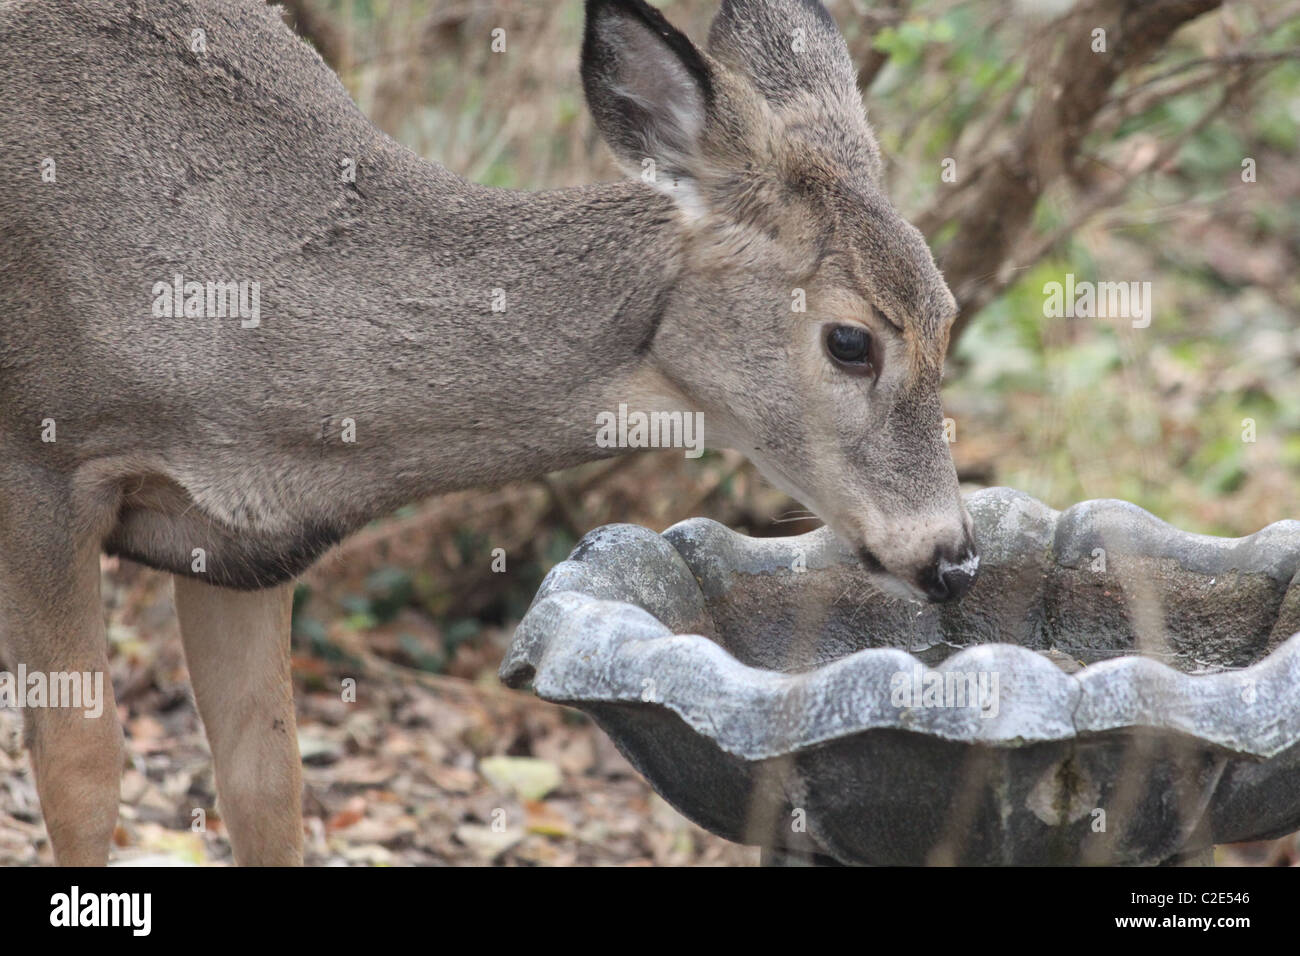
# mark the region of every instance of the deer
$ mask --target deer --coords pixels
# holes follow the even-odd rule
[[[100,556],[119,556],[171,574],[184,656],[213,762],[217,804],[237,865],[289,865],[303,862],[302,784],[289,656],[293,579],[347,534],[407,503],[456,490],[521,480],[621,453],[595,442],[596,417],[618,407],[702,414],[709,446],[739,451],[776,487],[802,502],[856,554],[872,579],[917,602],[957,601],[975,582],[979,560],[942,423],[941,382],[955,303],[922,236],[883,194],[881,158],[842,33],[819,0],[722,0],[704,45],[697,45],[643,0],[587,0],[579,72],[594,125],[628,176],[617,182],[537,192],[482,187],[416,155],[371,125],[324,61],[260,0],[0,0],[0,584],[0,659],[36,673],[107,671]],[[56,864],[105,865],[118,813],[125,745],[110,681],[99,717],[68,707],[26,708],[23,731]]]

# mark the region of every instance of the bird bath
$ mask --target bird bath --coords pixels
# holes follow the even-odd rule
[[[684,521],[660,535],[628,524],[594,530],[544,581],[500,669],[504,682],[590,714],[662,796],[692,820],[727,839],[763,847],[767,862],[863,864],[1146,864],[1186,862],[1216,843],[1268,838],[1300,828],[1300,633],[1300,521],[1280,522],[1244,539],[1184,534],[1125,501],[1092,501],[1058,512],[1013,489],[988,489],[967,498],[982,559],[979,580],[961,603],[938,606],[901,602],[875,589],[852,553],[825,529],[791,538],[749,539],[705,518]]]

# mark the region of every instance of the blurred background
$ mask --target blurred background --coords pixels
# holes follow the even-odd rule
[[[1277,0],[827,0],[860,69],[860,84],[886,160],[887,192],[927,236],[962,307],[950,357],[944,402],[956,428],[952,451],[965,489],[1010,484],[1060,509],[1087,498],[1124,497],[1185,530],[1237,537],[1300,512],[1300,4]],[[295,609],[294,648],[312,863],[755,864],[758,852],[726,843],[687,823],[657,798],[587,719],[501,688],[494,675],[503,650],[542,577],[591,528],[616,520],[660,529],[703,513],[750,535],[797,534],[817,526],[735,454],[710,452],[695,461],[669,450],[594,464],[529,483],[415,503],[344,542],[302,580]],[[583,14],[580,0],[294,0],[284,17],[317,47],[376,126],[424,156],[484,184],[534,191],[619,177],[586,113],[577,69]],[[190,698],[166,578],[133,564],[104,560],[113,671],[131,752],[115,858],[221,863],[231,859],[214,804],[210,764]],[[15,712],[0,710],[0,864],[50,861]],[[1044,284],[1077,280],[1151,282],[1155,314],[1146,329],[1126,319],[1046,318]],[[1300,859],[1296,839],[1219,850],[1219,863],[1289,864]],[[700,44],[705,40],[714,0],[664,0],[657,5]],[[357,680],[356,704],[339,699],[344,678]],[[493,573],[492,549],[506,550],[508,572]],[[1096,26],[1106,28],[1106,53],[1091,50]],[[206,809],[205,830],[191,828],[194,808]]]

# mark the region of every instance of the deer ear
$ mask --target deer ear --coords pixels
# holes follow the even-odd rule
[[[597,127],[624,167],[684,203],[691,194],[700,141],[714,96],[710,68],[701,53],[655,9],[642,0],[587,0],[585,35],[582,54],[582,76],[586,96]]]
[[[857,98],[857,72],[840,30],[820,0],[723,0],[710,31],[708,50],[720,63],[747,76],[768,101],[779,106],[803,93]]]
[[[838,157],[846,169],[861,169],[877,182],[882,174],[879,150],[869,125],[857,84],[857,71],[841,31],[820,0],[723,0],[709,32],[708,53],[714,66],[746,77],[761,96],[779,112],[788,111],[797,116],[801,125],[814,128],[822,150]]]

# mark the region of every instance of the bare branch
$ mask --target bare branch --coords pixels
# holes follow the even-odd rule
[[[310,42],[328,65],[336,71],[342,68],[346,48],[341,35],[331,17],[312,0],[267,0],[283,7],[286,18],[295,31]]]
[[[993,281],[1030,222],[1038,199],[1065,171],[1107,100],[1112,86],[1123,73],[1147,61],[1184,24],[1221,5],[1222,0],[1092,0],[1079,5],[1055,22],[1052,33],[1062,38],[1033,86],[1040,91],[1030,112],[1010,141],[993,156],[971,201],[954,217],[927,217],[927,221],[957,221],[955,236],[945,250],[943,266],[961,311],[951,337],[954,343],[976,310],[989,299],[982,287]],[[1108,53],[1094,53],[1089,42],[1093,28],[1106,29]],[[947,193],[938,201],[949,202]]]
[[[1006,286],[1015,274],[1029,268],[1054,250],[1095,215],[1121,201],[1131,185],[1142,176],[1159,169],[1174,158],[1184,145],[1218,116],[1230,102],[1250,81],[1244,76],[1240,76],[1229,83],[1218,100],[1201,114],[1194,123],[1182,130],[1178,136],[1168,142],[1144,163],[1128,172],[1117,182],[1095,191],[1074,211],[1068,221],[1047,235],[1032,239],[1022,244],[1026,247],[1010,260],[1010,264],[1001,270],[999,276],[979,291],[982,307]]]
[[[901,22],[906,15],[910,6],[910,0],[887,0],[865,9],[856,0],[852,3],[854,14],[862,18],[865,24],[864,34],[869,43],[882,28]],[[868,90],[888,60],[888,55],[871,45],[862,55],[855,52],[855,60],[859,63],[858,84],[860,90]]]

